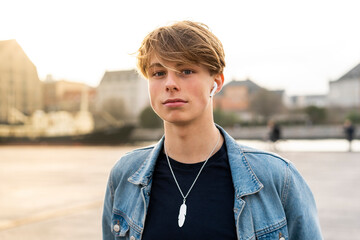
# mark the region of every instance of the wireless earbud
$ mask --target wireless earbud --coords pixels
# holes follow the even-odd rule
[[[213,97],[216,91],[218,86],[216,82],[214,82],[214,85],[212,90],[210,94],[210,97]]]

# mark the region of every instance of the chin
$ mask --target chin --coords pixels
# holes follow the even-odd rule
[[[182,126],[191,123],[191,120],[183,117],[179,117],[174,116],[170,117],[167,117],[163,118],[164,121],[170,124]]]

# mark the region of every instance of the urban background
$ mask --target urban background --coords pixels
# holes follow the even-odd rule
[[[205,22],[224,44],[227,62],[224,87],[214,98],[214,121],[224,127],[241,144],[276,152],[293,162],[312,189],[318,208],[321,227],[326,240],[350,239],[359,240],[360,212],[360,192],[357,184],[360,180],[360,89],[359,14],[360,2],[355,0],[336,1],[288,1],[284,0],[268,1],[199,1],[183,0],[175,4],[160,0],[119,1],[115,0],[90,1],[52,0],[5,0],[0,3],[0,168],[0,240],[39,240],[52,239],[101,240],[101,226],[102,206],[108,177],[111,169],[119,158],[133,149],[154,143],[163,135],[162,123],[149,106],[147,83],[134,69],[133,55],[146,33],[158,26],[176,20],[188,19]],[[345,129],[355,134],[353,144],[348,144]]]
[[[16,40],[0,41],[0,239],[8,240],[83,239],[101,239],[101,220],[103,200],[108,174],[118,158],[135,148],[143,145],[142,141],[157,141],[163,134],[160,121],[149,105],[146,81],[134,69],[113,71],[105,71],[96,88],[66,79],[54,79],[50,74],[44,79],[39,79],[36,67]],[[216,122],[225,127],[237,139],[252,146],[279,152],[283,157],[291,159],[304,177],[313,191],[318,206],[320,222],[325,239],[358,239],[360,193],[358,189],[360,163],[358,139],[353,147],[346,145],[344,129],[351,123],[360,124],[360,64],[354,62],[354,67],[345,71],[340,78],[329,82],[329,92],[323,95],[288,96],[283,89],[266,89],[251,79],[227,79],[222,91],[214,97],[214,117]],[[278,126],[283,139],[296,139],[285,144],[267,146],[259,144],[265,140],[276,142],[279,138],[280,132],[270,135],[270,126]],[[257,142],[246,142],[249,140],[262,140]]]
[[[54,79],[50,74],[44,79],[39,79],[36,66],[26,54],[16,40],[0,41],[0,144],[13,143],[60,143],[115,144],[129,142],[158,139],[162,134],[162,122],[150,108],[147,90],[147,82],[139,75],[135,69],[104,72],[97,87],[90,87],[84,83],[74,82],[69,79]],[[345,71],[339,79],[329,81],[328,92],[322,95],[302,95],[290,96],[282,89],[267,89],[259,85],[251,79],[227,79],[221,92],[214,96],[214,114],[215,122],[230,130],[236,139],[265,139],[269,122],[275,122],[282,127],[282,136],[289,139],[338,138],[344,138],[343,124],[347,118],[354,124],[360,124],[360,63],[354,63],[354,67]]]

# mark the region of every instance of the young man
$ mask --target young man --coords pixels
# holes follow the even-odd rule
[[[222,88],[224,81],[223,70],[225,66],[224,53],[221,42],[204,25],[187,20],[156,29],[145,38],[138,52],[138,69],[148,80],[151,105],[155,112],[163,119],[165,135],[156,145],[136,150],[122,157],[111,171],[105,199],[103,217],[103,239],[159,240],[212,239],[282,239],[310,239],[315,240],[322,239],[314,200],[311,191],[293,164],[276,155],[239,145],[221,127],[214,124],[212,96]]]

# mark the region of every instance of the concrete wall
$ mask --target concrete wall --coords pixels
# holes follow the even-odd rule
[[[281,127],[283,139],[316,139],[339,138],[344,138],[343,127],[336,125],[324,125],[322,126],[285,126]],[[227,128],[225,129],[230,135],[236,139],[254,139],[267,140],[268,129],[264,125],[259,127],[247,127]],[[163,134],[163,129],[156,129],[154,130],[137,128],[133,133],[131,138],[135,141],[156,141],[160,139]],[[356,138],[360,138],[360,124],[356,128]]]

